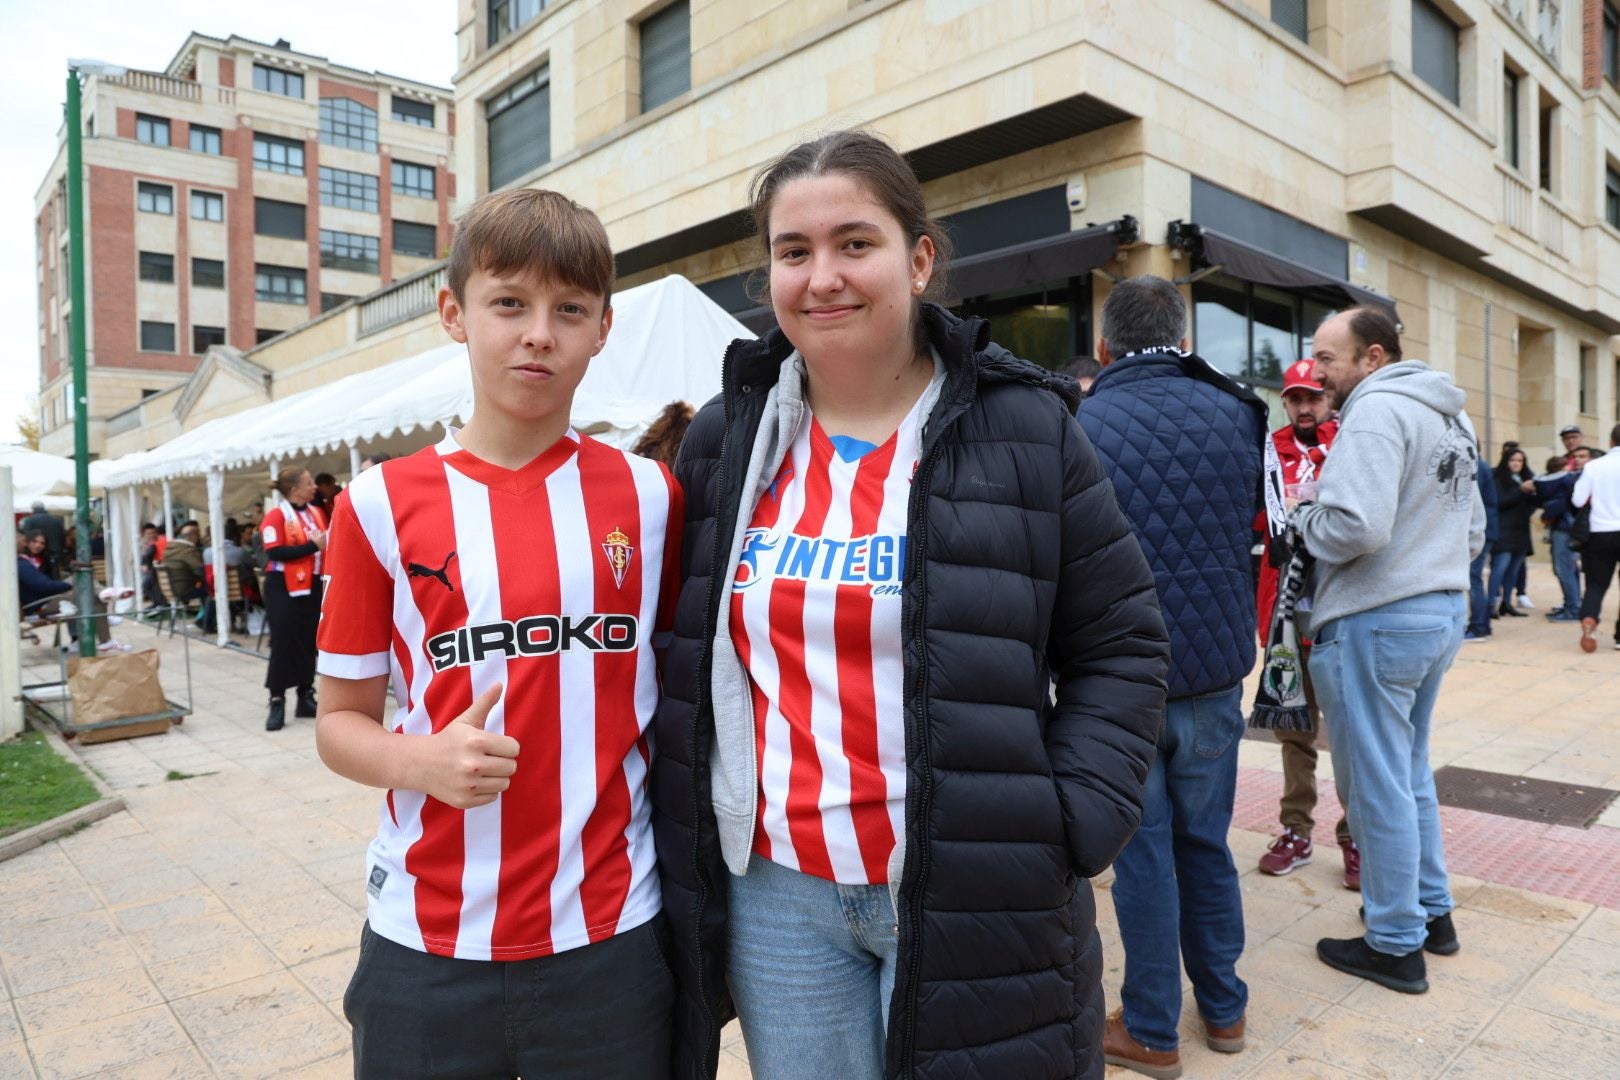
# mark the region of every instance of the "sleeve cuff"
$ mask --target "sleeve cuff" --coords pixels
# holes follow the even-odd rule
[[[360,655],[320,651],[318,655],[317,672],[324,676],[352,680],[360,680],[389,674],[391,670],[390,655],[386,651]]]

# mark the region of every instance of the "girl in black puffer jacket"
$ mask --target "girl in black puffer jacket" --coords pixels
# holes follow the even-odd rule
[[[736,1008],[756,1076],[832,1078],[1014,1076],[1030,1080],[1102,1075],[1100,959],[1089,877],[1105,868],[1134,831],[1164,703],[1168,645],[1148,567],[1073,412],[1075,387],[989,344],[986,326],[921,301],[939,274],[943,241],[906,162],[876,137],[844,131],[794,148],[759,175],[753,205],[769,257],[771,302],[782,329],[727,351],[722,394],[694,419],[676,469],[688,498],[682,584],[665,672],[650,793],[678,984],[676,1077],[706,1080],[716,1072],[720,1028]]]

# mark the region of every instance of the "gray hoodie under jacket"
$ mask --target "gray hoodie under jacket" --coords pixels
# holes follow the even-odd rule
[[[1476,484],[1477,439],[1463,407],[1467,396],[1449,377],[1418,360],[1404,360],[1373,371],[1352,392],[1341,408],[1339,431],[1320,476],[1317,500],[1297,508],[1293,522],[1316,561],[1309,625],[1319,629],[1332,620],[1414,596],[1441,591],[1468,591],[1470,562],[1484,547],[1485,510]]]

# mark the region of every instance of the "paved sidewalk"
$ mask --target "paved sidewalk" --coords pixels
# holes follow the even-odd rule
[[[81,748],[81,755],[126,797],[128,810],[0,866],[0,1080],[15,1077],[347,1077],[351,1072],[340,998],[353,967],[364,909],[363,850],[376,821],[377,796],[328,774],[315,756],[312,721],[296,721],[276,735],[263,732],[262,660],[192,642],[197,714],[166,735]],[[1489,857],[1531,824],[1449,809],[1462,953],[1429,961],[1431,993],[1418,999],[1394,994],[1321,966],[1311,948],[1318,937],[1356,934],[1357,895],[1341,888],[1329,788],[1323,792],[1318,861],[1283,879],[1252,870],[1268,839],[1280,777],[1275,745],[1246,741],[1232,845],[1241,869],[1249,943],[1240,970],[1251,986],[1249,1050],[1237,1056],[1214,1055],[1196,1039],[1190,994],[1184,1010],[1183,1055],[1187,1077],[1620,1077],[1620,909],[1604,877],[1620,855],[1620,816],[1612,809],[1590,830],[1535,834],[1531,850],[1562,852],[1527,870]],[[1572,630],[1534,616],[1499,626],[1497,641],[1466,648],[1448,682],[1436,731],[1436,761],[1620,788],[1620,653],[1580,654]],[[1110,1005],[1116,1004],[1123,963],[1105,875],[1097,889]],[[119,636],[163,651],[166,676],[178,676],[179,643],[127,625]],[[749,1076],[735,1024],[726,1032],[722,1077]],[[48,677],[52,659],[42,650],[24,650],[28,681]],[[1551,598],[1550,577],[1537,567],[1533,596]],[[1585,887],[1602,903],[1571,897]]]

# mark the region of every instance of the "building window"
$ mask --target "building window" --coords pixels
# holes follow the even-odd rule
[[[1595,391],[1597,352],[1595,347],[1582,344],[1579,351],[1580,356],[1578,378],[1578,412],[1583,415],[1596,415],[1595,404]]]
[[[306,273],[304,269],[298,268],[260,264],[255,267],[256,275],[256,297],[259,301],[301,305],[307,305],[306,282]]]
[[[148,282],[174,283],[174,258],[173,254],[140,251],[138,256],[139,264],[139,280]]]
[[[392,164],[392,181],[395,193],[431,199],[435,197],[435,173],[432,167],[395,160]]]
[[[354,299],[352,295],[323,292],[320,295],[320,309],[323,314],[330,311],[348,301]]]
[[[173,214],[173,190],[170,186],[142,182],[138,182],[138,209],[146,213]]]
[[[167,119],[137,113],[136,120],[136,137],[140,142],[166,147],[170,145],[170,125]]]
[[[392,225],[392,249],[397,254],[430,258],[434,257],[436,246],[436,229],[432,225],[395,220]]]
[[[493,190],[504,186],[550,161],[549,68],[542,67],[498,93],[486,102],[489,187]]]
[[[324,268],[348,270],[371,273],[379,272],[379,239],[375,237],[323,229],[319,231],[320,265]]]
[[[1303,42],[1308,42],[1308,27],[1307,0],[1271,0],[1271,18],[1273,22]]]
[[[1336,309],[1331,305],[1302,295],[1250,283],[1221,274],[1213,274],[1192,284],[1197,354],[1216,367],[1240,379],[1264,385],[1279,386],[1285,367],[1310,354],[1315,328]]]
[[[321,204],[372,212],[378,211],[378,176],[325,166],[320,166],[319,171],[319,190]]]
[[[646,112],[686,92],[690,87],[690,10],[688,0],[678,0],[645,19],[640,25],[641,79],[641,109]]]
[[[1412,66],[1414,73],[1452,103],[1459,104],[1459,27],[1431,0],[1412,0]]]
[[[192,258],[191,283],[193,287],[204,288],[225,288],[225,266],[222,260],[199,258]]]
[[[321,144],[373,152],[377,149],[377,115],[375,110],[348,97],[322,97],[319,106]]]
[[[1050,282],[1031,291],[995,294],[967,299],[956,309],[961,314],[986,319],[996,340],[1016,342],[1017,355],[1051,370],[1059,369],[1076,355],[1087,355],[1091,352],[1090,329],[1092,296],[1089,279],[1071,279],[1064,281]]]
[[[1556,157],[1554,143],[1556,129],[1557,109],[1556,104],[1544,101],[1539,111],[1539,153],[1538,170],[1540,187],[1549,192],[1554,192],[1555,166]]]
[[[140,321],[140,351],[153,352],[165,352],[172,353],[176,351],[176,336],[174,323]]]
[[[435,115],[435,108],[432,103],[416,101],[391,95],[391,115],[393,120],[428,128],[434,127]]]
[[[1620,83],[1620,6],[1605,0],[1603,11],[1603,20],[1601,40],[1602,64],[1604,75],[1612,83]],[[1620,400],[1620,390],[1617,390],[1617,400]]]
[[[306,238],[306,205],[261,198],[255,198],[255,232],[259,235],[301,240]]]
[[[258,170],[295,176],[305,176],[305,148],[303,142],[267,135],[255,135],[253,147],[254,165]]]
[[[190,195],[190,216],[194,219],[215,222],[223,222],[223,195],[219,193],[193,190]]]
[[[1503,73],[1502,130],[1502,146],[1504,158],[1509,165],[1516,169],[1521,168],[1520,92],[1521,77],[1510,69],[1505,68]]]
[[[1610,164],[1605,171],[1605,218],[1610,226],[1620,230],[1620,170]],[[1620,396],[1620,385],[1617,385],[1616,392]]]
[[[281,69],[255,64],[253,68],[253,83],[254,89],[299,99],[304,98],[304,80],[301,74],[285,71]]]
[[[225,330],[221,327],[201,326],[193,325],[192,351],[193,355],[203,355],[211,345],[225,345]]]
[[[537,17],[548,5],[549,0],[489,0],[489,23],[488,44],[494,45]]]
[[[189,144],[192,151],[215,155],[222,154],[221,129],[193,124],[189,130]]]

